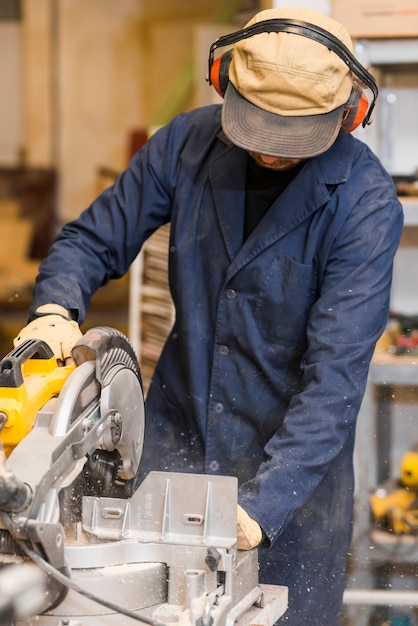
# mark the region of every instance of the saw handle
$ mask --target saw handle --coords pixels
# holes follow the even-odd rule
[[[49,360],[55,355],[47,343],[39,339],[27,339],[15,348],[0,361],[0,387],[13,388],[19,388],[24,382],[22,370],[23,364],[37,355],[37,358]]]

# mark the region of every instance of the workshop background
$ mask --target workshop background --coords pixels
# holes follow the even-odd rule
[[[77,216],[101,190],[110,184],[153,130],[178,113],[219,99],[205,81],[209,45],[220,35],[239,29],[256,11],[277,6],[306,6],[328,14],[345,24],[354,39],[357,58],[374,73],[381,90],[371,127],[355,132],[375,150],[395,180],[405,211],[405,230],[395,263],[390,322],[375,355],[360,416],[356,449],[356,521],[347,585],[344,626],[418,626],[418,512],[417,508],[418,462],[413,448],[418,439],[418,133],[416,117],[418,102],[418,1],[412,0],[181,0],[0,0],[0,357],[11,351],[14,334],[25,324],[37,268],[61,224]],[[172,320],[172,309],[166,283],[167,229],[162,229],[153,236],[126,276],[97,292],[83,328],[104,324],[126,332],[140,357],[145,388]],[[400,492],[390,515],[375,515],[369,495]],[[408,458],[409,483],[404,482],[404,457]],[[409,496],[407,516],[402,506],[404,492]]]

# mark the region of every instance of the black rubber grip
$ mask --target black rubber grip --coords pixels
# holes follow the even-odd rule
[[[23,383],[22,365],[28,360],[32,358],[49,359],[54,355],[52,350],[47,343],[39,339],[27,339],[15,348],[0,361],[0,387],[13,388],[19,388]]]

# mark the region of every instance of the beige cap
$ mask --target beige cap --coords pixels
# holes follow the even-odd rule
[[[247,150],[262,154],[292,158],[307,158],[322,153],[332,145],[339,133],[346,103],[350,96],[353,84],[353,74],[341,58],[323,44],[303,35],[284,32],[264,32],[239,41],[234,46],[229,72],[229,82],[225,95],[222,114],[222,126],[227,137],[235,144]],[[315,25],[333,35],[351,51],[353,50],[351,38],[345,28],[333,19],[309,9],[294,7],[264,10],[254,16],[246,26],[273,19],[293,19]]]

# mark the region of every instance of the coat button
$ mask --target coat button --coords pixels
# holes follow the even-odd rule
[[[221,345],[219,348],[219,354],[223,356],[227,356],[229,354],[229,350],[228,346],[224,345]]]
[[[233,289],[227,289],[226,292],[226,298],[229,299],[235,299],[237,296],[237,294],[235,290]]]
[[[219,402],[214,404],[214,412],[218,414],[223,412],[224,408],[223,404]]]

